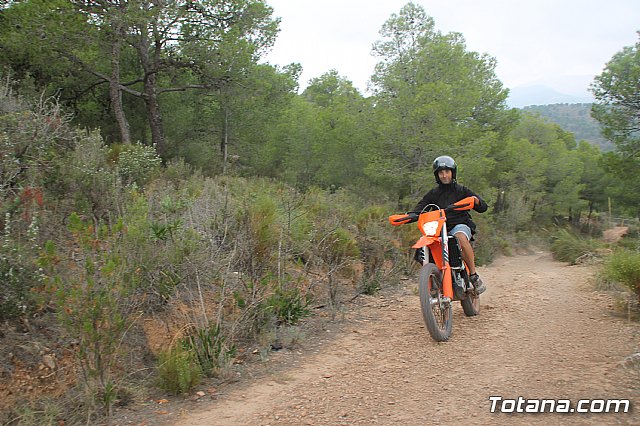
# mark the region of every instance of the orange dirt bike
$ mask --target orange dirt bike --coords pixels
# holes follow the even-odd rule
[[[419,277],[419,295],[424,322],[432,338],[437,341],[447,341],[452,331],[452,301],[460,300],[465,316],[474,316],[480,314],[479,296],[469,278],[469,271],[461,256],[461,250],[456,237],[447,235],[446,218],[446,212],[454,210],[460,211],[473,209],[476,201],[475,197],[467,197],[443,209],[433,204],[427,205],[422,213],[418,215],[414,213],[393,215],[389,217],[389,222],[395,226],[417,221],[418,227],[423,235],[412,247],[417,249],[416,258],[422,265]]]

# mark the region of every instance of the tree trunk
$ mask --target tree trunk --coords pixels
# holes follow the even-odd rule
[[[122,32],[122,28],[121,24],[116,24],[114,29],[117,35],[112,45],[111,66],[111,79],[109,83],[109,90],[112,110],[117,124],[119,128],[121,139],[121,143],[126,144],[131,144],[130,127],[124,111],[122,101],[122,91],[120,87],[120,58],[122,38],[120,36]]]
[[[225,174],[226,172],[228,157],[229,128],[229,113],[227,108],[225,106],[224,111],[223,128],[221,144],[221,150],[223,163],[223,167],[222,174]]]
[[[152,143],[155,147],[158,154],[163,160],[167,160],[167,153],[164,135],[163,122],[156,90],[157,88],[157,80],[155,74],[150,74],[146,80],[145,78],[145,99],[152,139]]]
[[[163,124],[160,106],[158,101],[157,84],[157,67],[159,59],[159,49],[156,45],[155,62],[150,56],[150,47],[149,40],[143,33],[140,43],[135,46],[138,52],[141,63],[145,74],[144,79],[144,93],[143,95],[147,111],[147,116],[151,132],[152,139],[152,143],[158,154],[163,160],[167,160],[166,144],[165,144]]]

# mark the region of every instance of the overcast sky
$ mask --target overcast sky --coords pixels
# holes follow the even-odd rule
[[[615,53],[624,47],[634,45],[638,39],[636,31],[640,30],[640,0],[416,0],[435,21],[436,29],[444,33],[455,31],[463,34],[468,50],[488,54],[498,59],[496,73],[505,86],[510,88],[543,84],[565,93],[586,95],[588,85]],[[332,69],[336,69],[340,75],[352,81],[361,92],[365,93],[367,82],[374,70],[376,59],[371,53],[372,44],[380,39],[379,30],[392,13],[398,13],[409,0],[266,0],[274,9],[274,16],[281,18],[281,31],[272,51],[265,60],[274,65],[284,65],[294,62],[300,63],[304,70],[299,84],[305,88],[309,79],[317,77]]]

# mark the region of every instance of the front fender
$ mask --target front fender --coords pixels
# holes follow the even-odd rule
[[[435,242],[440,240],[440,237],[432,236],[423,236],[411,247],[416,249],[431,245]]]

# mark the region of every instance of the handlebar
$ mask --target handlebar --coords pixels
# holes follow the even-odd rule
[[[411,212],[404,214],[398,214],[389,216],[389,221],[393,226],[397,226],[409,223],[416,222],[418,219],[419,215],[415,213]]]
[[[470,196],[448,206],[443,210],[448,211],[464,211],[473,209],[478,201],[476,197]]]
[[[472,196],[471,197],[467,197],[442,209],[446,212],[453,211],[464,211],[473,209],[479,202],[476,197]],[[409,223],[416,222],[420,215],[414,212],[410,212],[403,214],[397,214],[389,216],[389,221],[393,226],[397,226]],[[430,207],[439,208],[435,205],[431,204],[425,207]]]

